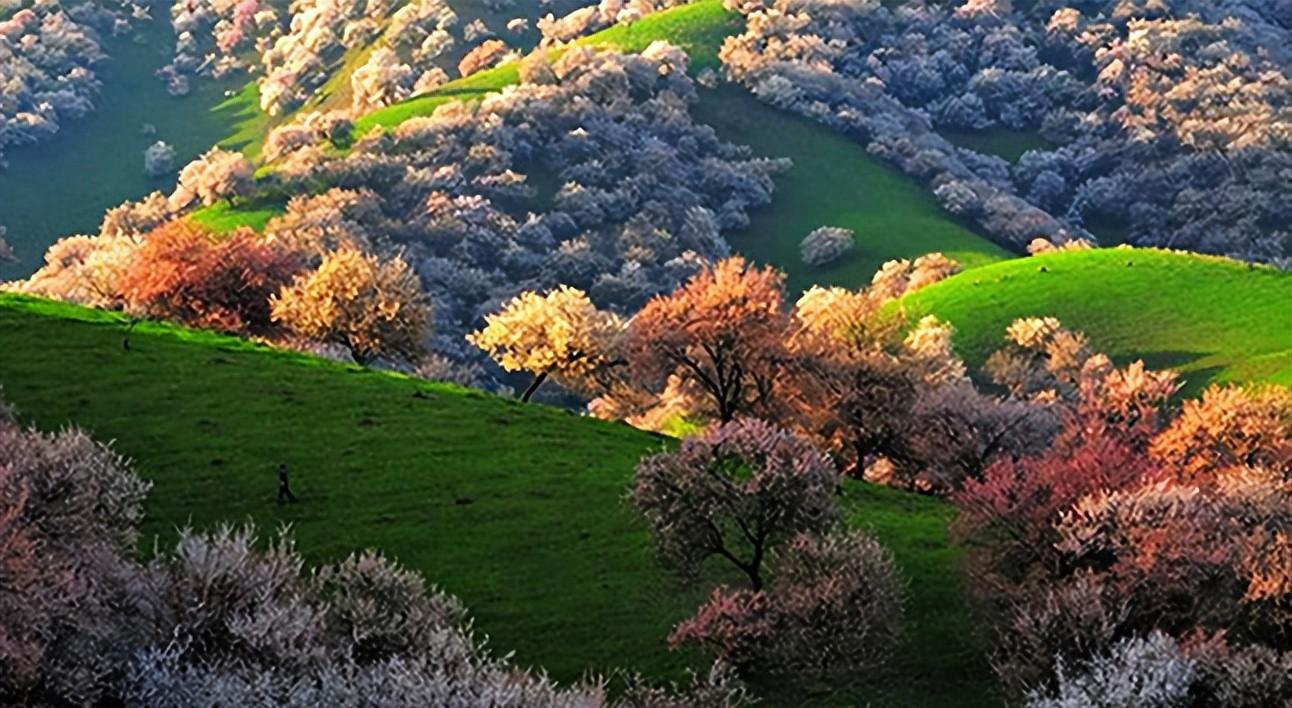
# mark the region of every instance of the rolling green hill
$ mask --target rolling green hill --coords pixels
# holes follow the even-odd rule
[[[646,531],[624,499],[635,461],[669,441],[622,426],[448,386],[340,365],[207,333],[147,322],[131,331],[129,352],[121,346],[126,323],[119,315],[0,293],[0,387],[28,420],[48,430],[75,423],[114,443],[155,486],[148,500],[143,547],[174,538],[176,527],[255,519],[264,531],[290,523],[303,553],[314,560],[335,558],[358,548],[377,547],[464,599],[497,652],[515,651],[521,665],[542,665],[560,680],[576,680],[586,668],[630,667],[656,678],[678,678],[683,668],[704,665],[696,654],[669,652],[663,641],[671,626],[696,606],[705,592],[680,588],[652,562]],[[945,539],[951,508],[934,499],[853,483],[844,488],[842,500],[853,523],[872,527],[895,552],[911,584],[911,632],[892,673],[876,677],[866,693],[838,700],[846,705],[999,706],[989,671],[971,643],[972,627],[959,589],[958,556]],[[275,506],[275,467],[290,464],[299,505]],[[833,704],[823,697],[774,696],[770,705]]]
[[[1004,328],[1016,317],[1049,315],[1088,335],[1094,347],[1121,362],[1141,358],[1151,367],[1179,369],[1185,375],[1187,392],[1196,392],[1210,381],[1269,381],[1292,385],[1292,273],[1221,258],[1160,250],[1119,248],[1057,253],[1007,261],[964,272],[914,294],[905,301],[909,314],[918,317],[932,312],[956,326],[955,346],[974,369],[1003,342]]]
[[[789,157],[795,166],[775,178],[776,188],[771,205],[752,211],[750,227],[727,235],[734,249],[757,261],[777,266],[787,274],[787,289],[792,298],[813,285],[838,285],[854,287],[867,283],[885,261],[941,251],[970,268],[1012,257],[1008,251],[981,237],[943,211],[931,193],[920,184],[869,154],[862,145],[802,118],[764,105],[739,86],[725,85],[715,90],[703,90],[694,117],[714,127],[725,140],[751,146],[756,154],[769,157]],[[802,262],[799,248],[802,238],[819,226],[841,226],[855,231],[856,248],[836,261],[823,266],[810,266]]]

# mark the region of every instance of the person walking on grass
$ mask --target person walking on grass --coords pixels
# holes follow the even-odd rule
[[[297,499],[290,489],[288,465],[282,462],[277,468],[278,486],[277,502],[279,505],[295,503]]]

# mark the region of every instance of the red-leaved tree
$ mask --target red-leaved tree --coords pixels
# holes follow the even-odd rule
[[[270,299],[305,266],[300,258],[275,243],[265,241],[249,229],[241,229],[228,235],[215,235],[185,221],[172,221],[151,233],[123,277],[121,286],[128,308],[146,315],[229,332],[264,334],[271,330]]]
[[[736,256],[702,270],[678,290],[650,301],[630,322],[626,352],[632,377],[653,390],[662,391],[670,377],[705,403],[706,412],[721,422],[729,422],[739,415],[760,413],[773,403],[773,393],[784,372],[786,339],[791,319],[783,308],[783,276],[772,268],[758,268]]]

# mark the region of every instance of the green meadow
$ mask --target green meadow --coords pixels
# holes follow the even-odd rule
[[[1194,393],[1211,381],[1269,381],[1292,386],[1292,273],[1221,258],[1160,250],[1118,248],[1056,253],[1006,261],[956,275],[906,298],[904,304],[912,318],[932,312],[956,326],[955,347],[974,369],[1003,342],[1004,330],[1018,316],[1054,316],[1071,328],[1086,332],[1095,348],[1122,362],[1143,359],[1150,367],[1179,369],[1186,380],[1186,392]]]

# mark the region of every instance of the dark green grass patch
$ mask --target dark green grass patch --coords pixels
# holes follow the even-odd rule
[[[863,147],[841,135],[796,116],[768,107],[737,86],[725,85],[716,90],[701,90],[701,102],[694,112],[696,119],[714,126],[724,140],[751,146],[756,154],[766,157],[788,157],[795,163],[791,170],[775,177],[776,188],[771,206],[752,212],[750,228],[727,235],[735,249],[753,259],[780,267],[788,274],[788,289],[792,296],[817,283],[855,287],[867,283],[884,261],[941,251],[970,268],[1008,258],[1011,254],[951,218],[924,187],[867,153]],[[856,248],[838,260],[824,266],[809,266],[800,259],[800,242],[812,230],[821,226],[840,226],[855,231]]]
[[[289,523],[303,552],[312,560],[332,559],[361,548],[378,547],[464,599],[497,652],[515,651],[518,663],[545,667],[559,680],[575,680],[588,668],[630,667],[654,678],[679,678],[686,667],[703,668],[701,656],[669,651],[663,641],[674,622],[688,615],[706,593],[680,588],[652,561],[647,534],[623,499],[635,464],[642,455],[671,444],[663,438],[558,410],[312,359],[221,336],[150,323],[141,324],[130,333],[130,351],[123,349],[124,321],[118,315],[0,294],[0,386],[26,419],[48,430],[75,423],[116,445],[154,485],[147,507],[144,546],[172,540],[176,529],[255,519],[265,533]],[[949,507],[936,500],[850,483],[842,498],[854,523],[871,526],[894,551],[911,581],[911,636],[891,673],[876,676],[866,692],[852,696],[775,696],[770,705],[997,706],[989,673],[970,641],[970,623],[960,589],[956,553],[946,542]],[[287,462],[300,503],[282,508],[275,504],[275,467]]]
[[[1292,385],[1292,273],[1215,257],[1148,249],[1101,249],[1058,253],[1008,261],[965,272],[920,291],[904,302],[913,318],[932,312],[956,326],[955,346],[970,365],[977,368],[1002,343],[1006,326],[1018,316],[1053,316],[1088,335],[1094,348],[1122,362],[1141,358],[1154,368],[1175,368],[1183,372],[1189,392],[1195,392],[1211,381],[1270,381]]]

